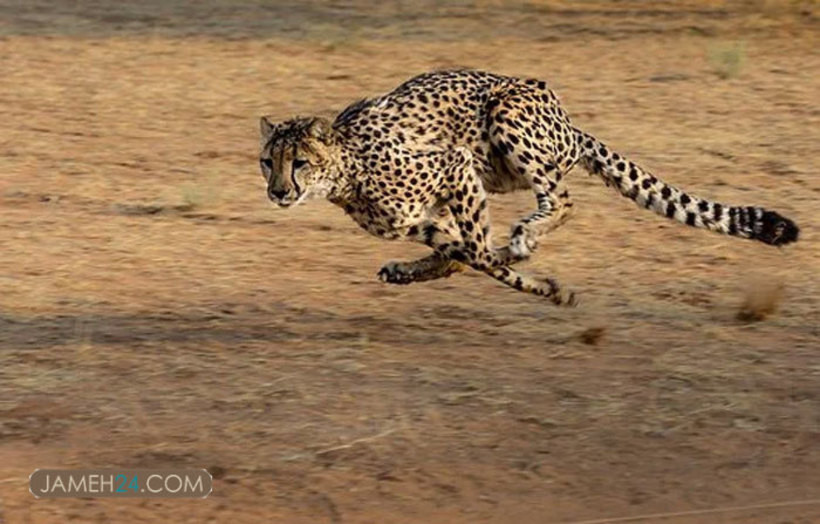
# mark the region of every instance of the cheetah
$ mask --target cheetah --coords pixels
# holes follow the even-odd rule
[[[539,278],[517,271],[511,267],[531,256],[544,236],[568,220],[574,208],[564,179],[577,163],[637,205],[687,225],[779,246],[797,241],[799,229],[792,220],[760,207],[727,205],[694,196],[668,184],[611,149],[600,140],[573,126],[557,97],[544,80],[511,77],[477,70],[461,69],[432,72],[416,76],[385,95],[356,102],[339,113],[333,122],[319,117],[297,118],[278,123],[261,117],[261,167],[270,200],[284,208],[302,203],[309,194],[322,196],[343,209],[360,226],[377,237],[417,241],[432,248],[432,253],[418,260],[386,263],[377,274],[385,283],[406,284],[444,278],[469,266],[515,289],[544,297],[559,305],[576,305],[575,295],[550,278]],[[512,226],[509,244],[500,248],[493,245],[487,195],[528,189],[534,192],[537,208]]]

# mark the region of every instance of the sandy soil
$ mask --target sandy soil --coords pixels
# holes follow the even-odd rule
[[[816,2],[500,2],[383,4],[377,9],[334,3],[201,2],[197,8],[151,0],[126,9],[101,2],[0,2],[0,507],[0,522],[565,522],[820,499],[820,250],[817,232],[820,55],[817,45],[820,11]],[[556,277],[579,292],[581,307],[562,310],[471,273],[419,286],[388,287],[374,278],[383,261],[420,256],[424,248],[370,238],[339,211],[323,201],[282,213],[265,200],[256,158],[258,115],[332,114],[356,98],[387,90],[414,73],[455,64],[544,78],[554,84],[576,122],[670,182],[726,202],[770,206],[794,218],[804,229],[800,244],[783,250],[685,228],[639,210],[578,170],[571,179],[579,213],[544,245],[526,270]],[[37,467],[205,467],[217,472],[214,491],[208,500],[35,500],[27,491],[27,476]],[[806,524],[820,521],[820,504],[649,518],[644,522]],[[529,194],[493,199],[498,230],[533,206]],[[736,317],[749,300],[754,310],[777,307],[759,322]]]

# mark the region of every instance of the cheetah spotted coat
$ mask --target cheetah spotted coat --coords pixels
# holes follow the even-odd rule
[[[544,81],[510,77],[474,70],[430,72],[411,79],[384,96],[359,101],[341,112],[332,123],[320,118],[298,118],[276,124],[263,117],[261,164],[270,199],[284,207],[300,202],[309,194],[321,194],[340,207],[367,231],[382,238],[415,240],[431,247],[434,252],[418,261],[389,263],[380,270],[379,277],[387,283],[405,284],[445,277],[468,266],[516,289],[549,298],[556,304],[575,304],[575,296],[552,279],[535,278],[510,267],[531,255],[544,235],[566,221],[574,207],[564,183],[565,176],[578,163],[639,206],[691,226],[780,246],[797,240],[799,230],[792,220],[759,207],[725,205],[690,195],[666,183],[612,150],[594,137],[574,127],[556,97]],[[537,209],[513,225],[509,246],[493,247],[486,193],[504,193],[528,188],[535,194]]]

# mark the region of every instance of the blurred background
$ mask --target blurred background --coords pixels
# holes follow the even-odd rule
[[[820,310],[817,155],[820,138],[820,4],[816,1],[382,1],[0,1],[0,522],[565,522],[817,499],[820,486]],[[569,180],[579,213],[549,237],[525,270],[557,278],[581,297],[577,309],[560,309],[471,273],[416,286],[389,287],[374,277],[386,260],[416,258],[425,248],[371,238],[326,201],[282,212],[267,202],[257,159],[259,116],[333,115],[358,98],[384,93],[414,74],[455,65],[546,79],[558,93],[575,123],[671,183],[725,203],[774,207],[802,226],[801,242],[782,250],[683,227],[637,209],[579,169]],[[207,467],[217,480],[208,500],[35,500],[27,491],[28,476],[35,468],[168,467]],[[805,523],[820,521],[820,505],[786,506],[667,518],[675,523]],[[494,197],[491,203],[500,243],[512,220],[533,208],[531,194]]]

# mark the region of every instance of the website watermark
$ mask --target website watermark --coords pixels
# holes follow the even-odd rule
[[[212,475],[206,469],[77,469],[73,470],[39,469],[30,474],[29,490],[37,498],[205,498],[212,492]]]

